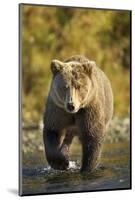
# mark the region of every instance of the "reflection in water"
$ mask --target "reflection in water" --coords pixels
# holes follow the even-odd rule
[[[51,169],[48,165],[45,159],[43,150],[39,151],[35,151],[31,153],[25,154],[23,156],[23,194],[53,193],[67,192],[78,191],[89,191],[107,189],[111,189],[130,188],[130,149],[128,141],[124,141],[117,143],[106,143],[104,146],[100,164],[96,170],[92,173],[86,173],[80,174],[79,170],[81,161],[80,162],[81,155],[80,146],[74,140],[71,150],[71,157],[70,166],[67,171],[62,171]]]

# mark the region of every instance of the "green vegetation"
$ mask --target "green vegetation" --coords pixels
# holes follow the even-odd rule
[[[22,69],[23,93],[22,97],[23,107],[23,121],[28,122],[37,122],[42,118],[44,107],[44,103],[46,99],[51,78],[50,65],[51,60],[55,58],[62,60],[76,54],[82,54],[91,59],[96,61],[97,65],[103,69],[110,79],[113,87],[114,97],[115,115],[122,117],[129,113],[130,105],[130,11],[110,11],[104,10],[82,9],[57,7],[48,7],[21,5],[22,15]]]

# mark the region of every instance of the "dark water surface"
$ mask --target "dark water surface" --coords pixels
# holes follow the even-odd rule
[[[51,169],[48,165],[45,159],[43,148],[32,151],[34,152],[23,153],[23,162],[22,171],[23,175],[22,182],[22,190],[24,195],[28,194],[51,193],[71,192],[76,191],[90,191],[111,189],[126,189],[130,188],[130,147],[129,141],[120,141],[116,143],[104,143],[103,151],[99,167],[92,173],[80,174],[79,170],[81,161],[81,149],[76,140],[75,139],[71,148],[71,157],[70,166],[67,171],[60,171]]]

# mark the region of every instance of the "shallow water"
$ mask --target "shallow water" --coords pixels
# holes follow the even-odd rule
[[[81,149],[76,139],[75,139],[71,148],[71,158],[69,170],[65,171],[54,170],[49,167],[45,159],[42,143],[40,149],[35,150],[31,152],[23,153],[23,157],[22,176],[23,174],[22,183],[22,190],[24,195],[28,194],[51,193],[76,192],[79,191],[90,191],[101,190],[126,189],[130,188],[130,150],[129,141],[122,141],[115,143],[105,143],[103,148],[102,155],[99,167],[92,173],[88,173],[80,174],[79,170],[81,161]]]

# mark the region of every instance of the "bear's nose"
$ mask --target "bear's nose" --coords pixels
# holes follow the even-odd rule
[[[67,103],[67,108],[69,111],[73,111],[75,108],[73,103]]]

